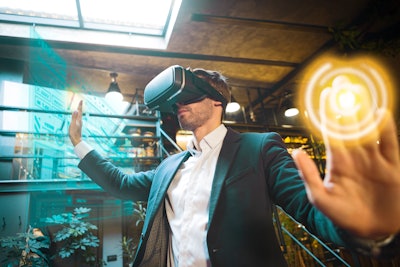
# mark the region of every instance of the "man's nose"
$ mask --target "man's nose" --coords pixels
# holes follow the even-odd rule
[[[178,109],[184,105],[182,102],[178,102],[174,104],[173,103],[172,109],[173,107],[173,112],[176,113],[177,113]]]

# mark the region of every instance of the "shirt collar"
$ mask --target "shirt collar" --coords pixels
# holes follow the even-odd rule
[[[202,151],[206,149],[212,149],[222,142],[227,132],[227,129],[224,124],[222,124],[208,134],[198,143],[197,142],[194,136],[189,140],[187,146],[187,150],[193,155]]]

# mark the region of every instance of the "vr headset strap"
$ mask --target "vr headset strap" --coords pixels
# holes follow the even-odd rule
[[[192,84],[203,91],[209,96],[213,99],[221,102],[224,107],[227,105],[227,101],[221,93],[207,82],[203,80],[204,79],[198,77],[189,70],[185,68],[185,81],[191,80]],[[188,76],[193,78],[192,79],[188,79]]]

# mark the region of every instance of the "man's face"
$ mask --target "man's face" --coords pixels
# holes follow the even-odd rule
[[[213,112],[215,107],[214,105],[214,101],[209,98],[205,98],[200,101],[194,103],[188,104],[183,104],[177,103],[177,111],[176,111],[179,123],[182,129],[186,130],[193,131],[197,128],[206,124],[212,117]]]

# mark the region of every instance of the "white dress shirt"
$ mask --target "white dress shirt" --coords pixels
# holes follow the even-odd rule
[[[208,250],[206,240],[207,228],[209,217],[209,202],[214,174],[218,158],[227,129],[224,125],[221,125],[206,136],[197,144],[194,137],[188,144],[188,150],[193,154],[180,168],[174,178],[167,192],[166,205],[166,210],[171,232],[170,233],[170,243],[168,257],[168,267],[188,266],[205,267],[210,265]]]
[[[166,205],[166,211],[170,227],[170,242],[168,250],[168,261],[167,265],[170,267],[184,267],[189,266],[204,267],[211,266],[209,259],[208,250],[206,240],[207,228],[209,217],[209,202],[213,179],[219,154],[222,146],[223,140],[227,132],[226,127],[222,124],[206,136],[197,144],[195,138],[189,141],[187,148],[192,155],[187,161],[183,163],[173,179],[167,192]],[[79,158],[81,159],[94,148],[83,141],[76,145],[74,149]]]

